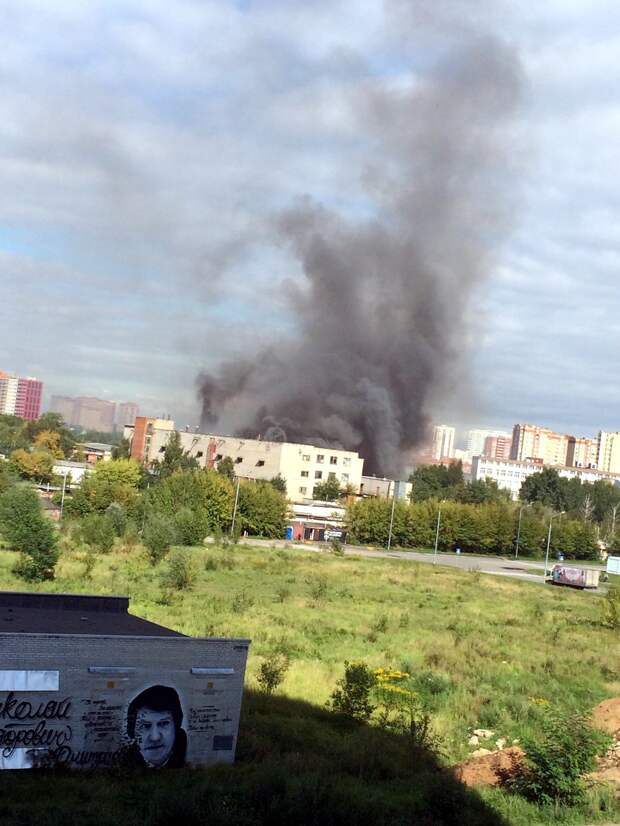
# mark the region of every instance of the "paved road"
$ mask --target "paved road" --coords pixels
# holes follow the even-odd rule
[[[482,573],[515,578],[543,584],[544,562],[520,560],[484,555],[444,553],[437,553],[437,565],[453,567],[469,571],[476,570]],[[375,558],[389,558],[433,564],[433,554],[398,550],[388,551],[384,549],[368,548],[345,544],[343,548],[345,555]],[[241,544],[316,552],[326,552],[326,547],[312,543],[303,543],[280,540],[271,541],[241,538]],[[603,571],[605,567],[588,563],[587,566]],[[555,564],[555,560],[550,559],[549,565]],[[605,592],[600,587],[595,592]],[[585,567],[580,563],[580,567]]]

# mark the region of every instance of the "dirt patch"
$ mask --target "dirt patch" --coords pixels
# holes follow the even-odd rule
[[[592,714],[593,725],[620,740],[620,698],[613,698],[602,702],[593,709]]]
[[[469,786],[499,786],[522,771],[524,752],[520,747],[516,746],[511,747],[468,759],[452,768],[453,773],[457,780]]]

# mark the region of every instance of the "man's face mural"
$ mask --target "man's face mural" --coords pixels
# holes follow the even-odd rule
[[[169,758],[173,750],[176,736],[174,720],[171,711],[159,711],[142,706],[137,712],[135,730],[136,742],[144,760],[153,767],[162,767]]]

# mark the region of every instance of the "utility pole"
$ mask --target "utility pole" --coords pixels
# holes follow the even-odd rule
[[[240,481],[240,477],[238,477],[237,480],[236,490],[234,504],[230,534],[232,536],[234,536],[234,533],[236,517],[238,504],[239,492]]]
[[[545,562],[544,579],[546,580],[548,572],[548,563],[550,548],[550,543],[552,527],[552,521],[555,516],[560,516],[565,512],[563,511],[556,514],[552,514],[550,517],[549,524],[547,541]]]
[[[438,509],[435,541],[434,550],[433,563],[435,566],[437,559],[438,545],[439,537],[439,533],[441,517],[441,509]]]
[[[390,551],[392,538],[393,525],[395,509],[396,500],[395,491],[393,491],[393,495],[391,513],[389,528],[387,547],[387,550]]]
[[[67,477],[67,472],[63,476],[63,482],[61,498],[60,511],[60,520],[62,520],[64,505],[65,494]]]
[[[525,506],[521,506],[519,510],[518,528],[516,540],[515,555],[515,559],[519,558],[518,557],[520,537],[521,526],[522,514],[524,507]]]

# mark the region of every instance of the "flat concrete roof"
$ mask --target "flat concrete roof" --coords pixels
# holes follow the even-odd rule
[[[178,632],[128,613],[129,598],[124,596],[83,595],[30,592],[0,592],[0,633],[80,634],[110,636],[187,637]]]

